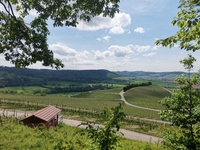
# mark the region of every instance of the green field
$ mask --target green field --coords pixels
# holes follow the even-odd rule
[[[67,96],[40,96],[32,95],[34,96],[20,95],[16,95],[0,94],[0,98],[7,99],[12,99],[26,101],[43,103],[50,104],[66,105],[67,106],[82,108],[93,110],[97,110],[102,111],[104,110],[105,105],[109,108],[118,106],[119,102],[123,102],[120,100],[114,100],[121,98],[117,94],[122,90],[120,89],[113,89],[109,90],[102,90],[92,91],[92,93],[86,92],[82,94],[86,96],[84,97],[80,97],[79,98],[80,94],[76,95],[79,97],[74,97],[70,98]],[[159,119],[158,114],[158,112],[147,110],[145,110],[125,105],[123,110],[126,114],[126,115],[144,118],[155,119]]]
[[[159,110],[163,109],[162,105],[158,102],[161,100],[165,97],[167,96],[171,96],[171,94],[167,91],[159,86],[153,85],[151,86],[146,86],[134,88],[128,91],[124,94],[124,96],[127,102],[131,103],[131,104],[143,107],[155,109],[159,109]]]
[[[0,88],[1,93],[3,91],[9,91],[7,92],[12,91],[16,91],[18,94],[23,93],[27,93],[34,94],[36,92],[40,92],[45,90],[47,89],[42,87],[36,86],[28,86],[20,87],[22,86],[19,86],[15,87],[10,87]]]
[[[88,98],[97,99],[112,100],[121,99],[121,95],[120,97],[119,92],[123,89],[113,89],[109,90],[98,90],[86,92],[78,94],[73,96],[73,98]]]

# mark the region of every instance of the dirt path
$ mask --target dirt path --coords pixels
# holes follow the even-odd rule
[[[125,92],[123,90],[119,93],[121,97],[120,101],[121,100],[125,102],[125,104],[126,104],[133,107],[144,109],[149,110],[156,111],[160,112],[162,110],[153,109],[139,106],[135,105],[133,105],[129,103],[125,100],[124,95]]]
[[[159,141],[159,138],[157,137],[147,135],[139,133],[136,132],[123,129],[120,129],[120,133],[121,132],[125,135],[122,137],[133,140],[138,140],[146,142],[152,141],[150,142],[155,143]],[[18,116],[16,117],[23,116],[28,113],[28,115],[32,115],[30,114],[34,112],[17,111],[6,110],[0,109],[0,114],[1,116],[4,110],[4,114],[9,115],[13,115],[17,116],[16,115]],[[63,122],[68,125],[76,127],[80,124],[81,124],[82,121],[74,120],[67,119],[63,119]],[[80,128],[84,128],[87,126],[80,126]],[[104,125],[95,124],[98,126],[102,126]]]

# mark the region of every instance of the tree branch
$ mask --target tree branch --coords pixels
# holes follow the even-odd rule
[[[7,9],[4,3],[0,1],[0,4],[2,4],[7,13],[12,17],[14,17],[12,15]]]
[[[8,1],[8,3],[11,10],[13,16],[11,16],[15,18],[15,20],[17,20],[15,15],[14,14],[12,6],[9,0]]]

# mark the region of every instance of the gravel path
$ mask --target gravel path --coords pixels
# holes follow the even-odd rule
[[[160,112],[162,110],[153,109],[139,106],[135,105],[133,105],[129,103],[125,100],[124,95],[125,92],[123,90],[119,93],[121,97],[120,101],[121,100],[125,102],[125,104],[126,104],[130,106],[139,108],[149,110],[156,111]]]
[[[152,141],[150,142],[155,143],[159,141],[159,138],[157,137],[151,136],[144,134],[138,133],[136,132],[123,129],[120,129],[120,133],[121,131],[124,135],[123,137],[128,139],[135,140],[139,140],[145,142],[147,142]],[[67,119],[63,119],[63,122],[68,125],[76,127],[80,124],[81,124],[82,121],[74,120]],[[4,114],[10,115],[14,115],[17,116],[15,115],[19,116],[17,117],[25,115],[25,111],[18,111],[6,110],[5,109]],[[3,111],[3,109],[0,109],[0,115],[2,115]],[[30,115],[32,115],[30,114],[34,112],[26,112],[26,114]],[[84,128],[87,126],[80,126],[80,128]],[[98,126],[102,126],[104,125],[95,124]]]

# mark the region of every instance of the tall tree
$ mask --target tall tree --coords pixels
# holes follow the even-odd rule
[[[89,21],[94,17],[103,14],[104,17],[108,16],[112,18],[116,12],[119,12],[119,4],[120,0],[41,0],[0,0],[0,54],[4,54],[6,60],[12,62],[17,67],[25,67],[38,61],[42,62],[44,66],[49,66],[54,67],[57,69],[64,66],[60,60],[54,58],[52,50],[49,49],[47,42],[47,37],[50,33],[47,27],[47,20],[49,19],[53,20],[53,27],[66,26],[71,26],[76,27],[76,26],[80,20]],[[38,15],[34,18],[32,22],[28,23],[25,22],[25,17],[29,16],[31,11],[35,10]],[[15,13],[14,8],[19,12],[18,18]]]
[[[190,74],[191,69],[193,68],[193,63],[197,60],[191,55],[188,56],[188,57],[181,61],[180,61],[184,66],[187,71],[188,69],[189,75],[184,74],[176,79],[176,82],[180,85],[179,89],[174,90],[171,97],[167,97],[161,101],[162,105],[164,105],[166,109],[160,113],[160,115],[162,119],[166,119],[171,122],[174,126],[178,127],[178,132],[175,131],[177,130],[167,130],[164,134],[164,140],[165,138],[164,144],[172,148],[173,149],[185,149],[196,150],[200,148],[200,142],[199,137],[200,139],[199,131],[200,133],[200,128],[198,123],[200,122],[200,113],[199,109],[200,101],[200,91],[197,89],[195,89],[192,87],[200,82],[200,74],[196,73],[192,74]]]
[[[179,44],[179,47],[187,51],[192,51],[194,52],[200,49],[200,28],[199,30],[200,24],[200,14],[199,16],[200,10],[200,1],[198,0],[180,0],[180,4],[178,8],[181,9],[178,13],[177,18],[176,16],[172,22],[173,26],[177,25],[179,29],[175,35],[169,37],[164,39],[158,40],[156,42],[157,45],[161,45],[160,44],[165,47],[172,47],[176,44]]]

